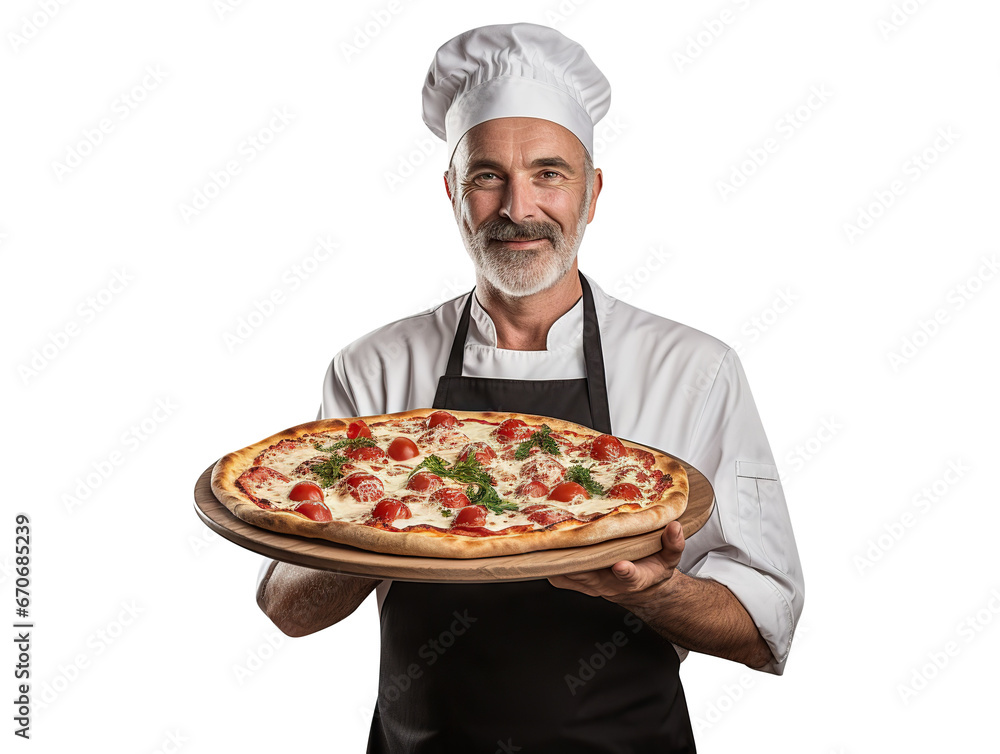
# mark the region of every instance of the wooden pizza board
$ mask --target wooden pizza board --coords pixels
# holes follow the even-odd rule
[[[198,478],[194,492],[196,512],[203,522],[221,536],[247,549],[273,559],[297,565],[362,577],[433,583],[483,583],[503,581],[526,581],[608,567],[621,560],[633,560],[653,554],[661,549],[661,530],[586,546],[484,558],[458,559],[403,556],[368,551],[328,541],[274,532],[251,525],[235,517],[215,496],[211,488],[212,463]],[[685,467],[689,482],[689,499],[687,508],[680,518],[686,539],[698,531],[710,517],[714,500],[714,493],[706,477],[688,464],[677,459]]]

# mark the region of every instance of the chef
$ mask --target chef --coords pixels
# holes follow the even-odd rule
[[[707,334],[615,300],[578,269],[578,253],[586,225],[594,218],[603,178],[592,162],[594,126],[610,107],[610,85],[583,48],[553,29],[524,23],[471,29],[441,46],[430,68],[423,89],[424,121],[449,149],[445,186],[463,242],[476,268],[476,287],[467,294],[372,332],[335,354],[324,383],[321,418],[383,414],[418,408],[513,411],[557,417],[663,450],[690,463],[708,477],[717,496],[711,518],[686,542],[678,522],[666,526],[657,555],[586,573],[527,582],[457,585],[368,580],[265,560],[258,585],[258,604],[284,632],[296,636],[322,630],[347,616],[375,589],[381,622],[380,690],[371,727],[368,752],[694,752],[695,744],[677,668],[689,650],[714,654],[769,673],[782,673],[803,601],[803,579],[778,473],[740,361],[729,347]]]

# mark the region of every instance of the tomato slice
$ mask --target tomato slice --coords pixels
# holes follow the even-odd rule
[[[420,452],[418,447],[414,441],[405,437],[396,437],[390,444],[388,450],[388,455],[393,459],[397,461],[403,461],[417,456]]]
[[[500,424],[496,430],[497,438],[506,443],[521,442],[528,440],[534,432],[523,420],[515,419],[508,419]]]
[[[353,439],[359,437],[372,437],[370,429],[364,421],[360,419],[349,424],[347,434],[348,439]]]
[[[551,507],[546,505],[533,505],[522,509],[529,519],[534,522],[544,526],[547,526],[574,517],[569,512]]]
[[[411,518],[411,512],[407,506],[398,500],[389,498],[385,498],[376,504],[372,512],[373,517],[389,524],[398,519],[407,519]]]
[[[261,488],[265,487],[270,481],[289,482],[289,478],[271,468],[254,466],[241,474],[236,481],[237,487],[247,495],[249,499],[260,507],[270,507],[270,502],[265,499],[263,501],[259,496],[262,492]]]
[[[469,506],[462,508],[455,518],[453,526],[484,526],[486,521],[486,511],[485,507],[476,505],[477,506]]]
[[[611,435],[604,435],[598,437],[593,441],[590,455],[593,459],[601,461],[613,461],[627,455],[627,451],[619,439]]]
[[[371,446],[349,449],[343,452],[345,456],[358,461],[373,462],[386,461],[386,453],[380,448]]]
[[[441,477],[429,471],[423,470],[413,475],[409,480],[407,484],[407,488],[415,491],[432,492],[442,487],[444,483]]]
[[[523,483],[516,488],[515,495],[530,498],[543,498],[547,496],[549,492],[549,488],[541,482],[537,480],[533,480]]]
[[[449,426],[455,426],[458,422],[457,418],[452,414],[445,411],[435,411],[427,417],[427,427],[430,428],[440,425]]]
[[[458,460],[463,461],[467,460],[472,454],[478,460],[481,465],[488,466],[497,455],[493,448],[483,442],[473,442],[465,446],[459,455]]]
[[[520,472],[521,477],[528,480],[537,480],[549,486],[553,486],[563,479],[566,469],[561,463],[547,454],[542,454],[525,463]]]
[[[299,482],[291,490],[289,494],[289,499],[293,501],[300,502],[310,501],[322,503],[326,499],[323,491],[317,484],[310,482]]]
[[[326,505],[318,502],[303,502],[295,508],[295,512],[299,513],[311,520],[319,522],[326,522],[332,520],[332,514]]]
[[[470,501],[466,494],[460,490],[449,488],[436,490],[430,497],[430,501],[437,503],[448,508],[463,508],[470,505]]]
[[[360,502],[374,502],[382,498],[384,494],[384,486],[380,479],[373,475],[362,472],[358,472],[350,475],[344,480],[350,495]]]
[[[643,496],[639,487],[634,484],[625,482],[613,485],[606,494],[606,498],[630,500],[641,500]]]
[[[576,482],[569,481],[565,481],[553,487],[549,494],[547,499],[562,502],[571,502],[575,497],[581,496],[586,499],[590,498],[585,488]]]

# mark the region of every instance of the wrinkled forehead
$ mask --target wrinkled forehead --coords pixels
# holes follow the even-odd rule
[[[490,165],[500,168],[522,168],[542,164],[561,165],[573,171],[583,171],[586,150],[579,138],[566,128],[551,121],[535,118],[514,117],[489,120],[475,126],[464,134],[458,144],[452,159],[452,165],[459,173],[475,165]]]

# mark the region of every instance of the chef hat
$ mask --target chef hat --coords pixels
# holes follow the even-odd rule
[[[423,89],[423,120],[433,133],[447,142],[449,163],[462,136],[472,127],[491,119],[507,117],[533,117],[555,122],[575,134],[592,156],[594,124],[606,114],[610,106],[610,84],[580,45],[552,28],[528,23],[477,27],[455,37],[439,48],[429,69]]]

